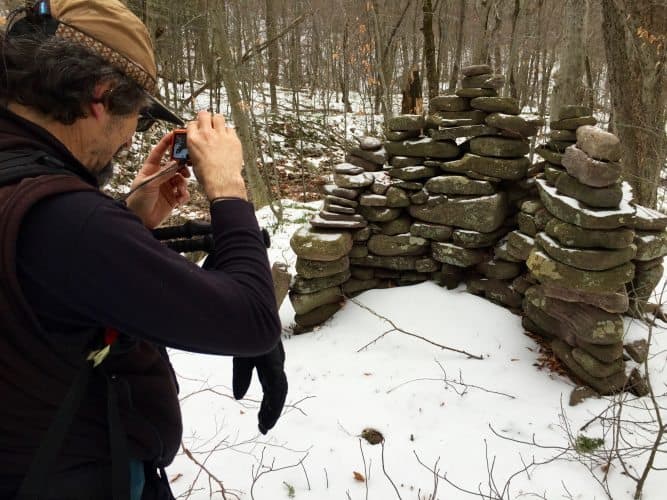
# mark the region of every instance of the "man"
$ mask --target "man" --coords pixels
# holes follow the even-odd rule
[[[144,182],[162,170],[161,162],[172,136],[164,136],[142,166],[133,186],[141,186],[123,204],[108,197],[97,189],[110,173],[112,156],[130,145],[136,127],[156,118],[179,123],[179,119],[154,98],[157,70],[147,28],[118,0],[43,0],[10,16],[0,49],[0,343],[0,499],[173,499],[162,468],[172,461],[180,444],[182,429],[175,379],[164,346],[196,352],[234,356],[234,396],[243,397],[256,367],[264,392],[258,427],[264,434],[275,424],[284,403],[287,388],[279,320],[265,246],[241,176],[242,148],[234,130],[225,126],[224,117],[203,112],[187,125],[187,144],[195,175],[209,200],[215,248],[203,270],[155,240],[149,230],[160,224],[176,206],[189,201],[185,169]]]

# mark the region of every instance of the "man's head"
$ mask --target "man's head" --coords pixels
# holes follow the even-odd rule
[[[147,29],[139,19],[118,0],[43,0],[11,17],[0,47],[0,103],[16,104],[30,109],[59,124],[68,125],[104,114],[113,120],[129,120],[135,128],[138,116],[170,121],[179,124],[183,122],[154,98],[157,81],[157,70],[151,41]],[[131,133],[123,129],[124,144]],[[128,129],[127,121],[122,128]]]

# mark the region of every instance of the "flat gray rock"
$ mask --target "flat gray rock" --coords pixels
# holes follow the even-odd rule
[[[314,293],[306,294],[290,293],[290,300],[296,314],[305,314],[320,306],[327,304],[335,303],[344,300],[340,286],[335,286],[320,290]]]
[[[386,196],[382,195],[372,194],[362,194],[359,199],[359,204],[363,206],[378,207],[387,207],[387,200]]]
[[[335,165],[333,170],[337,174],[356,175],[365,172],[364,168],[354,165],[350,163],[340,163]]]
[[[607,208],[611,209],[618,208],[623,196],[622,187],[620,181],[607,187],[591,187],[579,182],[576,178],[566,173],[562,173],[557,179],[555,185],[558,192],[576,199],[590,207],[597,208]]]
[[[478,64],[476,65],[470,65],[462,68],[460,73],[464,76],[488,75],[492,73],[492,67],[486,64]]]
[[[420,115],[400,115],[390,118],[386,123],[387,129],[391,131],[418,131],[424,128],[425,124],[424,116]]]
[[[634,244],[625,248],[612,250],[608,249],[579,249],[561,246],[558,242],[550,237],[545,232],[541,232],[536,235],[535,240],[539,247],[552,258],[560,262],[579,269],[593,271],[602,271],[615,268],[634,259],[637,252],[637,248]]]
[[[430,129],[428,132],[430,137],[434,140],[440,141],[443,140],[453,140],[462,137],[471,137],[489,135],[498,135],[498,129],[485,125],[468,125],[466,126],[459,126],[437,129]]]
[[[519,115],[521,110],[517,100],[510,97],[479,97],[471,100],[470,105],[471,107],[490,113],[502,113],[510,115]]]
[[[539,129],[539,127],[529,123],[523,117],[508,114],[498,113],[492,113],[485,118],[485,122],[488,126],[496,128],[513,136],[526,138],[536,135]]]
[[[592,187],[605,187],[616,183],[620,179],[621,173],[621,166],[619,163],[607,162],[603,162],[592,158],[574,144],[566,149],[562,157],[562,164],[570,174],[582,183]]]
[[[346,207],[355,208],[359,205],[358,201],[344,197],[338,196],[331,194],[325,196],[324,201],[329,204],[333,204]]]
[[[362,158],[370,162],[375,164],[382,165],[387,162],[388,158],[387,152],[384,147],[374,150],[365,150],[359,147],[354,147],[349,150],[349,154]]]
[[[423,157],[443,159],[453,158],[459,155],[459,150],[454,141],[435,141],[430,138],[425,138],[416,140],[407,140],[400,143],[396,142],[389,142],[385,143],[385,147],[391,156]]]
[[[455,93],[457,96],[469,98],[486,97],[494,97],[498,95],[496,89],[478,88],[460,88],[455,91]]]
[[[359,146],[362,150],[374,151],[378,150],[382,147],[383,143],[380,139],[374,137],[368,136],[364,136],[362,137],[358,137],[357,139]]]
[[[346,229],[348,230],[364,228],[368,223],[363,218],[352,220],[331,220],[323,218],[318,214],[309,220],[312,227],[324,229]]]
[[[391,166],[400,168],[405,167],[422,165],[424,161],[424,157],[414,157],[402,156],[392,156],[389,162]]]
[[[545,295],[554,298],[569,302],[588,304],[611,313],[624,313],[628,310],[629,304],[629,299],[625,287],[622,287],[618,290],[614,292],[594,292],[575,289],[566,284],[558,285],[554,283],[546,283],[541,285]]]
[[[642,261],[650,261],[667,255],[667,232],[651,232],[637,231],[635,236],[634,243],[637,247],[637,252],[636,259]]]
[[[387,173],[390,177],[400,179],[406,181],[410,181],[428,178],[431,178],[439,173],[439,169],[434,167],[420,166],[407,166],[409,167],[393,168],[387,171]]]
[[[487,113],[479,110],[472,110],[468,111],[439,111],[431,112],[427,115],[426,120],[427,126],[432,128],[439,127],[449,127],[463,125],[470,125],[483,124]],[[469,122],[460,122],[463,120],[469,120]]]
[[[387,140],[392,141],[401,141],[409,139],[418,138],[421,132],[421,129],[414,129],[416,130],[402,131],[395,131],[387,130],[384,135]]]
[[[346,255],[339,259],[332,261],[318,261],[310,260],[299,257],[297,258],[295,267],[297,274],[304,278],[309,279],[325,277],[337,274],[349,269],[350,265],[349,257]]]
[[[482,156],[488,156],[498,158],[520,158],[528,153],[530,149],[528,142],[524,140],[501,137],[484,136],[482,137],[475,137],[470,140],[470,153]]]
[[[597,125],[597,120],[592,116],[582,116],[584,117],[579,117],[559,120],[550,122],[550,128],[554,130],[575,130],[581,126],[588,125]]]
[[[414,222],[410,228],[410,232],[413,236],[417,236],[431,240],[442,242],[449,240],[453,231],[453,227],[437,224],[432,224],[420,222]]]
[[[633,230],[621,227],[617,229],[605,230],[586,229],[576,225],[571,224],[554,217],[546,223],[544,230],[550,237],[554,238],[567,247],[586,248],[620,249],[629,247],[633,242],[635,235]]]
[[[350,233],[345,231],[323,231],[312,228],[308,225],[303,225],[292,236],[290,240],[290,246],[297,256],[303,259],[319,261],[336,261],[347,255],[352,247],[352,239]]]
[[[333,184],[327,184],[323,186],[323,190],[325,194],[342,198],[353,200],[359,195],[359,191],[352,189],[341,188]]]
[[[334,180],[335,184],[339,187],[351,189],[357,189],[369,186],[374,182],[374,177],[369,173],[367,172],[362,174],[354,175],[334,174]]]
[[[470,99],[460,97],[453,95],[448,95],[446,96],[438,96],[429,100],[429,111],[433,112],[436,111],[463,111],[470,110]]]
[[[455,229],[452,233],[451,242],[459,246],[465,248],[480,248],[491,247],[503,237],[507,232],[506,228],[502,227],[495,231],[484,233],[476,231],[461,229]]]
[[[570,119],[584,117],[592,115],[591,110],[589,107],[577,105],[563,105],[558,111],[558,120]]]
[[[439,167],[446,172],[462,173],[468,175],[472,172],[487,177],[495,179],[518,180],[525,177],[527,169],[530,164],[529,158],[524,157],[515,159],[497,158],[474,154],[470,153],[466,153],[461,159],[447,162],[442,162]]]
[[[492,232],[502,226],[505,220],[508,208],[507,203],[507,197],[505,193],[497,193],[493,195],[474,198],[465,198],[451,199],[444,196],[433,196],[423,205],[414,205],[409,207],[409,214],[421,221],[457,227],[482,232]]]
[[[496,190],[493,184],[487,181],[474,180],[465,176],[451,175],[441,175],[429,179],[425,185],[426,190],[431,193],[453,195],[487,195],[494,194]]]
[[[377,207],[359,206],[359,213],[367,220],[373,222],[387,222],[398,218],[401,213],[401,209],[397,208]]]
[[[466,268],[474,266],[484,261],[487,255],[482,251],[474,249],[466,249],[450,243],[433,242],[431,245],[432,252],[432,256],[436,261],[446,263],[454,266]]]
[[[369,251],[376,255],[385,256],[414,256],[427,254],[430,248],[430,242],[426,239],[406,234],[391,236],[379,234],[371,236],[368,242],[368,247]]]

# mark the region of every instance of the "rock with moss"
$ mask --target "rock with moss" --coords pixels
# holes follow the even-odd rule
[[[297,275],[292,285],[291,291],[298,294],[309,294],[317,292],[326,288],[334,287],[340,285],[346,281],[352,276],[348,269],[337,274],[320,278],[307,279]]]
[[[290,240],[290,246],[297,256],[304,259],[319,261],[335,261],[340,259],[348,254],[352,247],[352,238],[349,232],[345,231],[328,231],[318,230],[306,225],[299,228],[293,235]]]
[[[439,262],[445,263],[459,267],[471,267],[484,261],[486,257],[485,252],[479,250],[460,247],[451,243],[441,242],[433,242],[431,246],[432,252],[432,257]]]
[[[634,259],[638,248],[633,244],[625,248],[609,250],[610,249],[581,249],[562,246],[557,241],[546,234],[541,232],[537,234],[535,241],[541,249],[552,258],[560,262],[572,267],[588,271],[602,271],[612,269],[622,265]]]
[[[419,139],[402,141],[403,142],[386,142],[385,147],[391,156],[397,156],[441,158],[443,159],[454,158],[459,155],[459,150],[454,141],[435,141],[428,137]]]
[[[614,184],[619,181],[621,174],[621,164],[614,162],[606,162],[597,160],[591,157],[575,145],[567,147],[562,157],[561,162],[569,174],[576,178],[580,183],[593,187],[606,187]]]
[[[410,227],[410,233],[414,236],[425,238],[434,241],[443,242],[449,240],[453,232],[453,228],[450,226],[438,224],[433,224],[421,222],[413,222]]]
[[[333,275],[348,270],[350,266],[350,262],[348,256],[345,256],[333,261],[320,261],[310,260],[299,257],[297,257],[295,267],[297,274],[307,279],[319,278]]]
[[[614,208],[618,207],[623,195],[620,181],[607,187],[597,188],[588,186],[580,182],[575,178],[566,173],[562,173],[558,178],[555,184],[557,190],[561,193],[576,199],[590,207],[599,208]]]
[[[524,178],[530,163],[529,159],[524,157],[518,158],[505,158],[489,157],[471,153],[467,153],[460,159],[441,163],[440,168],[447,172],[463,173],[469,176],[471,172],[496,179],[513,180],[518,180]]]
[[[609,230],[601,230],[585,229],[579,226],[568,223],[556,218],[552,218],[546,224],[544,230],[551,237],[557,240],[563,245],[570,247],[587,248],[620,249],[629,247],[633,242],[635,235],[633,230],[625,228],[620,228]]]
[[[430,178],[425,184],[425,188],[431,193],[445,194],[450,195],[489,195],[494,194],[496,190],[493,184],[487,181],[480,181],[471,179],[466,176],[448,175],[443,176],[438,176]]]
[[[482,232],[492,232],[502,226],[507,214],[507,200],[505,192],[482,197],[457,199],[451,199],[444,196],[433,196],[423,205],[409,207],[409,212],[412,217],[421,221],[445,225]]]
[[[298,315],[305,314],[317,308],[326,304],[330,304],[339,302],[343,300],[343,296],[340,286],[335,286],[320,290],[316,292],[307,294],[290,293],[289,297],[295,312]]]
[[[485,136],[480,137],[475,137],[470,140],[470,149],[471,153],[483,156],[488,156],[502,158],[517,158],[526,155],[529,151],[529,146],[528,142],[524,140],[503,137]]]
[[[371,236],[368,242],[368,248],[373,254],[383,256],[400,256],[423,255],[427,253],[430,248],[430,244],[429,240],[419,237],[413,236],[409,234],[390,236],[379,234]]]

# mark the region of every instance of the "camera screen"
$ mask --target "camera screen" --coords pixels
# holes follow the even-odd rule
[[[174,160],[188,160],[188,151],[187,144],[186,140],[187,138],[186,134],[177,134],[174,136],[173,155]]]

